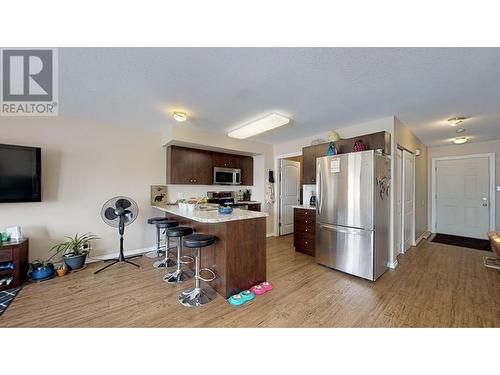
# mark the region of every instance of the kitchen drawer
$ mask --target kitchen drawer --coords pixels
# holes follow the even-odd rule
[[[295,250],[299,252],[304,253],[308,255],[314,256],[315,252],[315,240],[314,236],[297,236],[295,233],[295,237],[296,236],[294,240]]]
[[[13,259],[12,253],[12,249],[10,248],[6,249],[4,249],[0,250],[0,262],[5,262],[12,261]]]

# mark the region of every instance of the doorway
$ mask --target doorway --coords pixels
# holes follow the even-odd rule
[[[436,158],[432,160],[432,181],[433,185],[432,198],[432,228],[435,233],[482,239],[487,239],[487,232],[495,228],[495,220],[494,165],[495,161],[494,154],[479,154],[444,158]]]
[[[279,198],[279,235],[284,235],[294,233],[294,213],[293,206],[300,204],[301,200],[301,156],[296,157],[292,157],[280,159],[279,164],[280,171]]]

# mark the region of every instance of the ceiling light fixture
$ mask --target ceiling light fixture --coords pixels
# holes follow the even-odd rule
[[[176,121],[181,122],[183,122],[187,120],[187,116],[186,113],[182,112],[179,112],[177,111],[173,113],[173,117]]]
[[[458,125],[467,119],[467,117],[455,117],[447,120],[450,125],[453,126],[453,127]]]
[[[268,131],[287,124],[290,122],[290,119],[276,113],[272,113],[260,119],[256,120],[228,133],[227,136],[234,138],[242,139],[254,136],[261,133]]]
[[[457,137],[452,141],[456,144],[463,144],[467,142],[469,140],[465,137]]]

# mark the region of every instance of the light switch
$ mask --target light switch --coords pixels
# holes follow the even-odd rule
[[[500,185],[499,185],[497,186],[496,187],[496,192],[500,192]]]

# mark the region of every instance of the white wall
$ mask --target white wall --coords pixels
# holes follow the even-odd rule
[[[137,220],[125,230],[125,250],[135,250],[153,246],[155,239],[154,229],[145,222],[147,218],[159,214],[150,207],[150,185],[165,183],[165,157],[161,142],[162,134],[89,122],[61,117],[0,117],[0,143],[42,147],[42,179],[43,201],[39,203],[18,203],[0,204],[0,229],[20,224],[25,235],[30,238],[30,259],[46,259],[48,249],[58,241],[63,240],[63,236],[92,231],[103,238],[95,243],[94,256],[117,253],[118,249],[118,236],[116,228],[109,227],[101,220],[100,213],[101,207],[106,200],[118,195],[130,196],[138,203],[140,212]]]
[[[167,125],[162,134],[162,145],[175,144],[204,148],[210,150],[218,150],[230,152],[236,152],[254,156],[254,185],[249,187],[252,191],[252,199],[258,201],[262,202],[262,211],[270,213],[267,219],[267,235],[274,235],[274,229],[273,225],[275,216],[273,206],[264,204],[265,196],[265,182],[267,179],[267,170],[273,168],[273,146],[271,145],[247,140],[241,140],[228,137],[224,134],[216,133],[188,126],[184,124]],[[208,191],[212,191],[219,190],[223,191],[232,190],[238,190],[243,187],[228,188],[217,185],[196,186],[192,185],[168,185],[169,199],[175,199],[178,192],[182,191],[187,195],[193,195],[198,196],[204,194]]]
[[[496,177],[496,185],[500,187],[500,140],[491,140],[493,141],[479,142],[474,142],[458,145],[453,144],[448,146],[432,147],[428,148],[428,166],[427,170],[428,190],[428,226],[430,231],[434,231],[431,229],[432,199],[432,159],[435,158],[476,154],[495,153]],[[496,191],[496,230],[500,230],[500,193]]]

